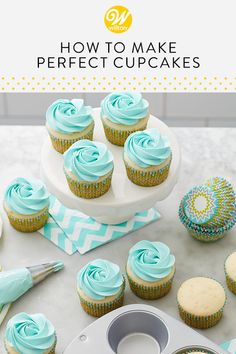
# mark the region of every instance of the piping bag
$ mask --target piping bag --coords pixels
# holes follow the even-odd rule
[[[28,267],[18,269],[14,270],[0,272],[0,312],[4,305],[8,304],[15,301],[30,289],[42,281],[49,275],[56,272],[61,270],[64,266],[64,263],[60,261],[54,261],[39,265]]]

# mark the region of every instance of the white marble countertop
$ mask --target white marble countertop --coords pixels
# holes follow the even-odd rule
[[[161,220],[112,243],[101,247],[83,256],[76,254],[72,256],[66,255],[50,242],[43,238],[39,233],[31,234],[21,234],[11,228],[1,206],[0,212],[4,220],[4,233],[0,243],[0,264],[6,269],[36,264],[51,260],[62,259],[65,263],[65,270],[49,278],[27,293],[13,305],[6,319],[19,312],[24,311],[30,313],[42,312],[52,321],[56,328],[58,336],[57,353],[62,353],[63,350],[78,333],[94,319],[83,312],[76,291],[76,274],[80,267],[92,259],[102,257],[113,261],[120,265],[123,272],[129,248],[138,241],[144,239],[163,241],[169,245],[176,257],[177,263],[177,270],[173,288],[170,294],[162,299],[148,303],[157,307],[175,317],[179,319],[176,303],[176,294],[179,286],[187,278],[200,275],[213,277],[225,284],[223,264],[226,256],[236,248],[236,227],[224,239],[213,244],[204,244],[190,238],[178,219],[177,211],[180,200],[184,193],[193,185],[201,183],[206,178],[217,175],[226,177],[236,185],[236,165],[234,161],[236,149],[236,129],[219,128],[175,128],[174,131],[177,135],[182,146],[183,163],[179,181],[172,194],[164,201],[158,204],[158,208],[162,215]],[[4,127],[0,126],[0,205],[2,205],[3,194],[6,186],[13,178],[21,176],[32,176],[39,177],[40,150],[46,133],[44,127]],[[228,299],[223,319],[217,326],[201,333],[218,343],[236,337],[236,318],[235,313],[236,297],[227,291]],[[132,294],[127,285],[125,304],[144,302]],[[3,340],[6,320],[0,330],[0,353],[4,352]]]

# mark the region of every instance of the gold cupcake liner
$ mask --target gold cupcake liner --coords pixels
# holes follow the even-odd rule
[[[111,185],[112,176],[113,170],[112,170],[106,178],[105,178],[99,182],[92,182],[78,181],[70,177],[66,171],[65,172],[69,188],[76,196],[87,199],[90,199],[99,197],[105,194],[109,189]]]
[[[18,231],[28,233],[36,231],[42,228],[47,222],[49,216],[48,207],[45,207],[39,214],[38,212],[36,217],[32,214],[28,216],[26,215],[25,214],[23,218],[20,214],[15,214],[10,211],[6,210],[7,214],[10,224]]]
[[[100,317],[118,308],[123,306],[124,300],[125,281],[124,280],[123,288],[122,290],[117,297],[112,301],[107,302],[99,304],[99,303],[90,302],[86,300],[79,294],[80,301],[81,305],[85,312],[94,317]]]
[[[229,289],[235,296],[236,294],[236,281],[235,281],[228,275],[226,271],[225,270],[226,276],[226,282]]]
[[[14,347],[10,346],[10,344],[8,344],[6,340],[4,340],[4,344],[6,352],[9,354],[19,354]],[[57,353],[55,351],[57,343],[57,339],[56,339],[54,344],[53,344],[51,348],[50,348],[45,352],[43,353],[46,354],[53,354]]]
[[[207,329],[212,327],[216,325],[221,319],[223,315],[223,307],[216,313],[209,316],[196,316],[187,312],[178,304],[179,312],[180,316],[182,319],[188,326],[200,329]]]
[[[174,276],[165,283],[159,286],[146,286],[139,284],[132,279],[127,272],[127,276],[129,283],[130,287],[133,293],[140,298],[148,300],[153,300],[158,299],[163,297],[169,293],[171,289]]]
[[[209,350],[204,348],[203,350],[203,348],[195,347],[190,347],[192,348],[188,348],[182,349],[174,354],[193,354],[197,352],[197,353],[208,354],[214,354],[209,348]]]
[[[91,125],[91,130],[87,133],[84,135],[82,135],[78,138],[71,138],[70,139],[69,134],[67,139],[59,138],[53,135],[53,134],[50,130],[49,133],[51,140],[53,146],[56,151],[62,154],[67,150],[76,142],[83,139],[93,140],[93,137],[94,125],[95,124]]]
[[[108,141],[115,145],[122,146],[124,146],[124,144],[129,135],[136,131],[138,131],[145,130],[147,126],[147,121],[141,126],[137,127],[139,128],[137,129],[131,127],[133,126],[127,127],[127,130],[120,130],[112,128],[110,128],[103,120],[103,125],[105,134]]]
[[[130,181],[137,185],[146,187],[150,187],[154,186],[159,185],[165,181],[167,179],[169,172],[171,161],[170,159],[170,161],[167,165],[160,169],[155,171],[147,171],[135,169],[134,168],[129,166],[127,162],[125,162],[125,164],[127,175]]]
[[[208,243],[210,242],[214,242],[225,237],[226,232],[221,234],[211,234],[209,235],[205,234],[201,234],[197,233],[192,230],[190,231],[189,232],[190,236],[199,241]]]

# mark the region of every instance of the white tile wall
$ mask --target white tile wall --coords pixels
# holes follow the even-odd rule
[[[4,94],[0,94],[0,116],[4,115],[5,113],[5,96]]]
[[[236,94],[226,93],[228,94],[214,94],[210,93],[198,94],[146,94],[143,96],[148,99],[150,103],[150,109],[151,113],[162,119],[171,126],[236,126]],[[101,101],[106,94],[98,93],[71,94],[45,93],[37,94],[15,93],[13,94],[0,94],[0,124],[44,124],[46,110],[50,103],[59,98],[68,98],[79,97],[84,98],[86,103],[94,107],[99,106]]]
[[[147,100],[148,99],[150,106],[150,111],[157,116],[163,116],[164,110],[163,112],[164,107],[163,102],[164,102],[163,97],[165,95],[161,94],[143,94],[143,98],[144,96]],[[97,94],[86,93],[85,96],[86,103],[94,107],[99,107],[102,100],[107,94],[108,93],[102,94],[104,93],[95,93]]]
[[[211,93],[207,94],[203,93],[199,94],[175,94],[168,94],[166,97],[165,116],[170,117],[193,117],[212,118],[210,117],[218,118],[222,118],[227,117],[232,118],[236,118],[236,94],[233,93],[223,94],[216,93],[218,94]]]
[[[19,115],[35,117],[41,116],[45,116],[46,110],[51,103],[58,98],[65,98],[82,97],[84,94],[66,94],[62,93],[62,94],[53,93],[47,94],[41,93],[37,94],[33,93],[24,94],[18,93],[12,94],[6,94],[8,111],[8,116],[15,116]]]

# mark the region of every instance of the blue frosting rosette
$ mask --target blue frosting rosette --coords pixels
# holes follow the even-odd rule
[[[19,313],[10,319],[7,325],[6,332],[6,345],[14,348],[18,353],[31,354],[33,353],[38,354],[42,354],[46,352],[56,344],[56,337],[55,330],[51,322],[42,314],[38,314],[30,315],[26,313]]]
[[[101,116],[107,118],[112,122],[116,124],[120,124],[124,125],[131,126],[138,123],[143,118],[147,117],[149,110],[149,104],[147,100],[143,99],[141,93],[123,92],[125,93],[119,92],[121,93],[112,93],[105,97],[101,104]]]

